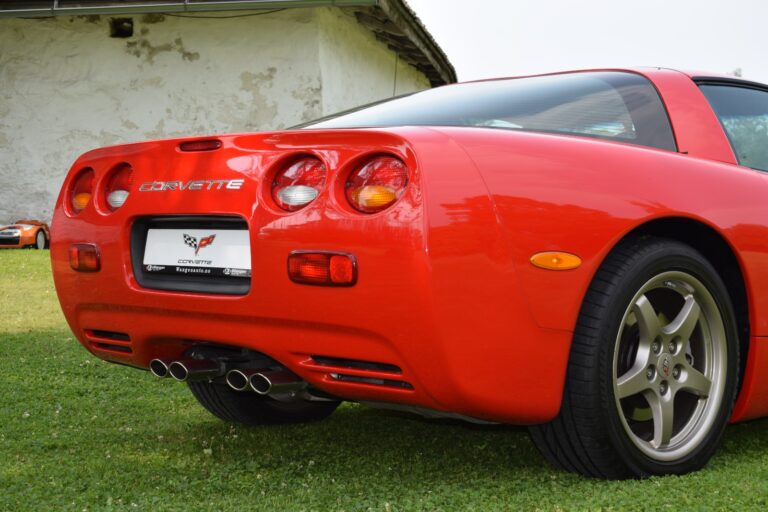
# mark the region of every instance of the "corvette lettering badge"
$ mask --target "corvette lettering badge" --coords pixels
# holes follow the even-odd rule
[[[186,245],[194,249],[195,249],[195,256],[197,256],[200,249],[207,246],[212,245],[216,235],[211,235],[207,237],[203,238],[198,241],[198,239],[187,234],[183,234],[184,242]]]
[[[244,184],[244,179],[227,180],[221,179],[219,180],[193,180],[185,182],[179,181],[158,181],[142,183],[139,187],[139,192],[177,191],[201,191],[205,190],[209,191],[214,190],[240,190]]]

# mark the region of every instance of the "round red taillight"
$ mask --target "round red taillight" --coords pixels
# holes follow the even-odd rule
[[[351,205],[359,211],[366,213],[374,213],[384,210],[396,202],[404,193],[409,180],[409,171],[407,167],[400,159],[389,156],[379,156],[369,161],[350,174],[345,185],[346,196]]]
[[[82,170],[73,181],[71,188],[70,199],[69,197],[71,208],[74,213],[78,213],[87,207],[91,200],[93,193],[94,172],[91,168],[87,168]]]
[[[306,157],[294,162],[276,175],[272,184],[272,197],[276,204],[281,208],[287,211],[297,211],[312,202],[321,192],[325,184],[327,171],[323,162],[316,158]]]
[[[128,198],[133,182],[133,171],[130,165],[126,164],[122,164],[115,168],[106,181],[105,190],[104,190],[107,207],[113,212],[122,206]]]

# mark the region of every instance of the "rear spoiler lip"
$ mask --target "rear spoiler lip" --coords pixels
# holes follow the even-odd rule
[[[385,128],[353,128],[284,130],[234,133],[177,137],[123,143],[95,148],[84,153],[75,160],[80,166],[85,162],[123,155],[127,157],[137,153],[141,153],[164,146],[174,145],[190,142],[199,142],[217,140],[222,142],[224,148],[231,147],[240,147],[245,150],[249,149],[248,145],[241,143],[249,140],[260,139],[267,143],[290,150],[294,145],[319,147],[353,143],[356,138],[367,139],[378,135],[392,142],[402,143],[407,138],[402,132],[402,127]]]

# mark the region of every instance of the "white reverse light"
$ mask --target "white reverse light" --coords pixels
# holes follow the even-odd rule
[[[108,205],[114,209],[121,207],[125,202],[129,195],[129,192],[124,190],[115,190],[110,192],[107,198]]]
[[[302,206],[307,204],[314,200],[318,196],[319,192],[318,190],[312,187],[304,185],[294,185],[285,187],[277,191],[277,195],[280,200],[283,203],[290,206]]]

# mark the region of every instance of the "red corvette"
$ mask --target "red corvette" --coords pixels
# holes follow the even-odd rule
[[[57,292],[69,325],[82,344],[97,357],[186,382],[203,407],[224,420],[255,424],[316,420],[331,414],[342,399],[467,420],[530,425],[533,440],[548,460],[560,468],[606,479],[682,473],[702,468],[717,448],[727,423],[768,416],[768,175],[768,86],[731,78],[656,69],[591,71],[460,84],[434,89],[333,116],[290,131],[154,141],[93,150],[76,160],[56,205],[51,252]]]

